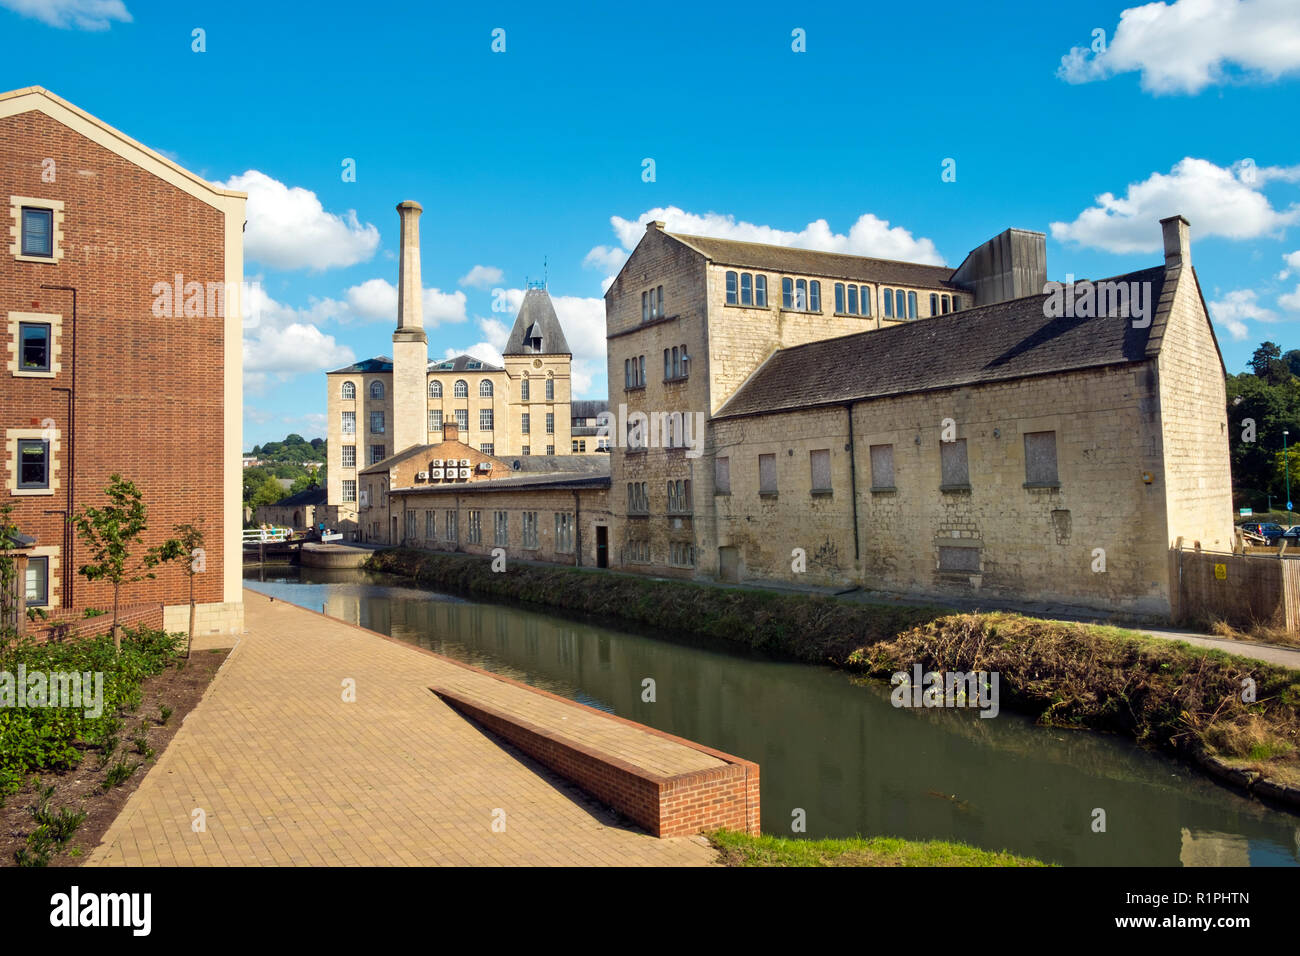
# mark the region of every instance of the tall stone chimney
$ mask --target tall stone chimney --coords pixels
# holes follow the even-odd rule
[[[428,444],[426,384],[428,359],[427,337],[422,324],[422,297],[419,240],[419,217],[423,211],[419,203],[407,200],[396,206],[401,225],[400,240],[397,328],[393,335],[393,433],[394,446],[391,453],[398,454],[413,446]]]
[[[1190,223],[1181,215],[1176,215],[1161,220],[1166,268],[1190,268],[1192,264],[1190,249]]]

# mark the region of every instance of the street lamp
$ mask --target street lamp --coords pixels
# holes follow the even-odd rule
[[[1291,514],[1292,504],[1289,488],[1289,458],[1287,452],[1287,442],[1288,430],[1283,430],[1284,446],[1284,461],[1286,481],[1286,489],[1288,520]]]

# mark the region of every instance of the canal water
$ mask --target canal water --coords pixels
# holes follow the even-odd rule
[[[1300,865],[1300,815],[1272,809],[1211,781],[1189,766],[1118,737],[1044,728],[1004,709],[995,719],[979,718],[977,710],[894,709],[885,683],[859,683],[842,671],[767,657],[745,649],[643,632],[416,589],[396,579],[360,571],[265,566],[244,572],[248,587],[549,691],[760,763],[763,831],[792,836],[792,822],[802,815],[808,837],[884,835],[916,839],[952,839],[992,850],[1004,849],[1065,865]],[[655,680],[655,702],[642,701],[644,679]],[[1097,810],[1104,811],[1105,832],[1093,832]]]

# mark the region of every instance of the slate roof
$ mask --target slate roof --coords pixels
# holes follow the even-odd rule
[[[474,481],[462,484],[422,486],[390,490],[390,495],[437,493],[449,493],[462,494],[497,490],[545,488],[553,490],[563,490],[571,488],[609,488],[611,479],[608,473],[593,475],[560,473],[544,475],[523,475]]]
[[[964,288],[951,282],[954,270],[948,267],[865,257],[808,249],[664,232],[664,234],[698,251],[716,264],[766,270],[797,275],[821,276],[935,289]]]
[[[573,476],[580,474],[608,474],[610,469],[610,458],[608,454],[572,454],[568,455],[508,455],[498,456],[513,473],[549,474],[564,473]]]
[[[331,371],[325,374],[355,373],[391,372],[393,368],[393,360],[386,356],[380,356],[361,360],[349,366]]]
[[[1020,378],[1029,376],[1144,361],[1165,276],[1163,266],[1098,281],[1152,282],[1150,326],[1136,329],[1132,321],[1119,318],[1045,318],[1044,293],[895,326],[812,343],[775,352],[714,416],[721,419]]]
[[[446,371],[450,372],[473,371],[503,371],[502,367],[497,366],[467,354],[462,354],[450,359],[446,359],[428,362],[427,371]]]
[[[571,400],[570,405],[572,419],[597,418],[600,413],[609,411],[609,403],[607,399],[597,399],[595,400]]]
[[[534,354],[531,348],[525,348],[525,340],[539,336],[542,341],[542,354],[571,354],[568,344],[548,293],[544,288],[529,288],[526,292],[503,354],[508,355]]]
[[[313,487],[275,502],[274,506],[323,505],[327,503],[327,489],[323,487]]]

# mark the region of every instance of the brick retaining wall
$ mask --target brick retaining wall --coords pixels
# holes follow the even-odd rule
[[[29,632],[36,643],[74,639],[85,639],[98,637],[110,632],[114,620],[111,612],[88,618],[82,617],[80,610],[59,610],[49,614],[45,620],[31,623]],[[130,604],[119,609],[118,627],[146,627],[163,630],[163,604]]]
[[[723,767],[668,776],[647,771],[610,754],[606,754],[446,688],[431,688],[444,702],[637,823],[657,837],[689,836],[704,831],[724,828],[759,835],[759,770],[758,765],[608,714],[597,713],[706,753],[724,762]],[[583,706],[563,698],[556,699],[572,706]]]

